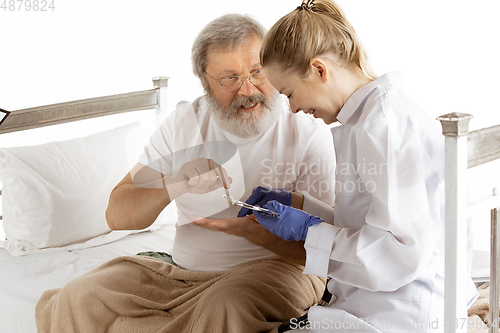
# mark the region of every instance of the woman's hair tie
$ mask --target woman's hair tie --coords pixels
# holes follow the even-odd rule
[[[301,5],[297,7],[297,10],[301,11],[302,10],[310,10],[312,11],[315,5],[314,0],[305,0]]]

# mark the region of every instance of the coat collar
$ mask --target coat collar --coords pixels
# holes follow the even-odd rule
[[[394,85],[401,86],[402,84],[404,75],[400,72],[391,72],[385,74],[380,77],[361,87],[353,93],[344,105],[337,116],[337,119],[341,124],[345,124],[354,113],[358,109],[360,105],[371,92],[376,88],[382,86],[387,86]]]

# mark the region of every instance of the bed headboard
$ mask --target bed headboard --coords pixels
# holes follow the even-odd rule
[[[439,117],[445,138],[445,243],[445,333],[454,332],[465,332],[468,326],[460,327],[457,323],[460,318],[467,318],[467,313],[463,313],[463,309],[461,305],[465,299],[465,281],[462,277],[466,276],[467,248],[467,219],[475,215],[479,211],[491,210],[490,289],[490,318],[498,318],[499,309],[500,245],[500,230],[498,225],[500,201],[500,189],[493,188],[492,193],[472,203],[468,203],[467,174],[467,169],[500,159],[500,125],[469,132],[468,126],[472,115],[460,113],[451,113]],[[490,322],[490,332],[498,332],[498,319]]]
[[[157,120],[162,111],[166,109],[166,102],[165,97],[161,98],[160,96],[166,96],[161,92],[165,91],[168,85],[168,77],[153,77],[154,89],[87,99],[67,102],[12,111],[4,120],[0,127],[0,134],[29,129],[76,121],[79,120],[133,111],[152,109],[156,109]]]
[[[103,116],[142,110],[155,109],[157,126],[160,123],[162,114],[166,114],[166,90],[168,86],[169,77],[156,77],[152,79],[154,85],[154,89],[80,100],[30,108],[13,111],[6,113],[2,112],[3,120],[0,125],[0,134],[54,125]]]

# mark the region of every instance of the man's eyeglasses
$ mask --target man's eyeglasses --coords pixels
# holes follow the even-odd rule
[[[263,69],[260,69],[253,72],[248,76],[244,77],[240,77],[235,75],[225,77],[221,79],[220,83],[206,72],[205,73],[216,82],[217,85],[222,87],[225,91],[232,92],[239,90],[241,87],[245,78],[248,78],[251,83],[256,86],[262,85],[268,82],[268,79]]]

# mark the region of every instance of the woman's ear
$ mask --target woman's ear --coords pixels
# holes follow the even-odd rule
[[[313,58],[311,61],[310,66],[311,74],[316,77],[322,79],[320,80],[324,82],[328,81],[328,69],[323,59],[319,58]]]

